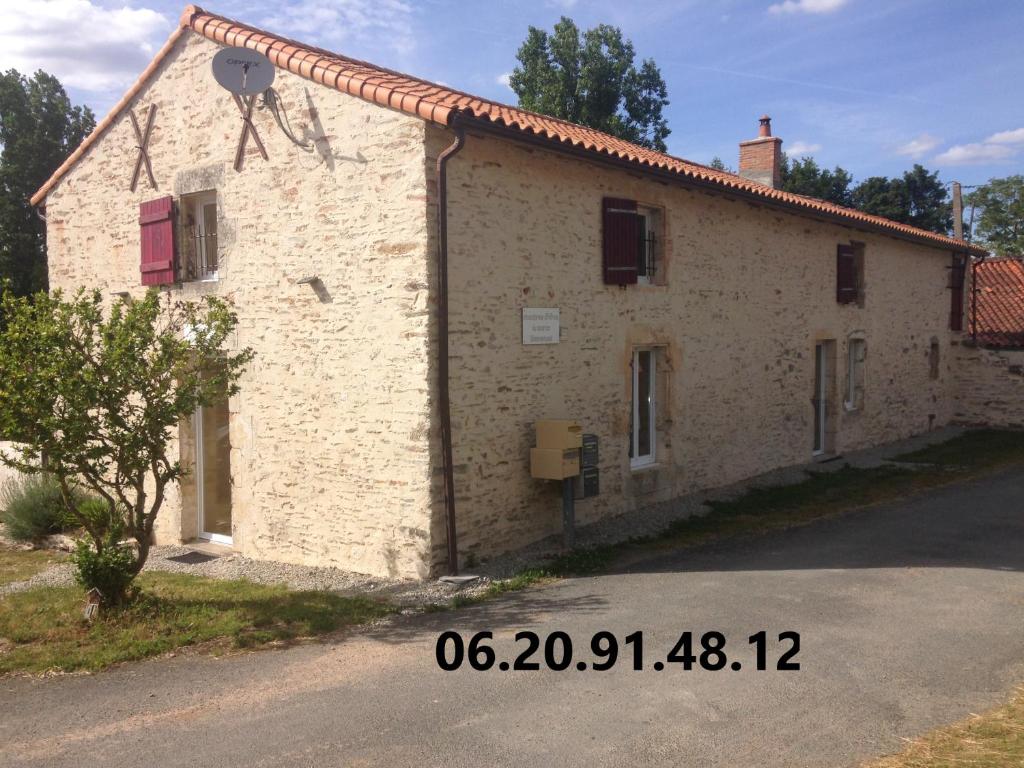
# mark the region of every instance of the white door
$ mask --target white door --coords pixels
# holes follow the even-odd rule
[[[215,405],[198,409],[193,418],[196,446],[195,484],[200,538],[227,545],[232,545],[229,419],[228,401],[224,400]]]

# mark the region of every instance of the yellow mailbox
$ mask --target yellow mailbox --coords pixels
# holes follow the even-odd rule
[[[549,420],[540,420],[535,423],[536,441],[536,448],[541,449],[574,450],[582,447],[582,428],[575,420],[561,419],[551,419]]]
[[[530,448],[530,464],[531,476],[538,479],[544,479],[561,480],[579,475],[580,471],[580,453],[577,449],[539,448]]]

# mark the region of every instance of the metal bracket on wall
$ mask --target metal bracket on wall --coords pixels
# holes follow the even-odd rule
[[[148,153],[148,144],[155,121],[156,104],[151,104],[148,108],[145,131],[140,130],[140,126],[133,109],[128,111],[137,142],[138,154],[130,184],[130,191],[135,192],[141,170],[144,164],[146,169],[150,184],[153,189],[157,188]]]
[[[244,101],[238,94],[233,94],[233,97],[242,117],[243,125],[235,158],[234,167],[236,171],[240,171],[243,164],[246,144],[249,135],[251,135],[264,160],[269,160],[268,155],[252,121],[252,115],[257,95],[247,96]]]

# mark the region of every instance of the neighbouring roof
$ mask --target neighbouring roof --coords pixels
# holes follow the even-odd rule
[[[178,28],[126,94],[96,128],[31,198],[32,204],[39,204],[50,190],[131,103],[186,29],[221,44],[250,48],[267,56],[275,65],[307,79],[372,102],[448,127],[457,119],[507,130],[509,134],[518,134],[634,165],[640,170],[667,172],[693,183],[727,192],[731,191],[807,215],[824,217],[951,249],[984,254],[985,250],[946,236],[819,200],[778,190],[729,173],[650,150],[590,128],[466,94],[447,87],[277,36],[190,5],[185,8]]]
[[[1024,348],[1024,262],[1014,258],[997,258],[983,260],[975,265],[976,311],[976,341],[983,346]]]

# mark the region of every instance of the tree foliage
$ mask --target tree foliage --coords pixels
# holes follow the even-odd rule
[[[934,232],[949,233],[952,229],[952,209],[947,189],[938,176],[938,172],[929,172],[919,164],[915,164],[911,170],[905,172],[901,178],[870,177],[859,184],[853,191],[853,205],[863,211]]]
[[[632,142],[661,151],[666,151],[665,139],[670,132],[662,110],[668,103],[666,85],[654,60],[646,59],[636,68],[633,44],[624,38],[619,28],[603,24],[582,33],[571,19],[563,16],[550,33],[532,26],[517,54],[519,63],[511,74],[510,85],[523,108],[589,126]]]
[[[47,287],[47,272],[43,223],[31,208],[29,198],[46,180],[95,126],[95,117],[88,107],[73,106],[59,81],[54,77],[39,70],[29,79],[12,69],[0,75],[0,144],[4,145],[0,159],[0,278],[9,280],[17,295],[26,295]]]
[[[48,472],[59,481],[68,515],[86,531],[98,560],[120,558],[118,541],[124,536],[135,540],[137,550],[130,562],[129,579],[140,571],[148,555],[154,524],[164,500],[167,486],[182,476],[180,461],[168,455],[168,445],[180,421],[194,413],[199,405],[209,405],[237,391],[237,379],[254,354],[250,349],[228,354],[222,350],[238,321],[227,303],[209,296],[200,303],[162,301],[160,292],[152,288],[143,299],[117,302],[105,313],[99,292],[80,291],[67,301],[60,291],[19,298],[7,290],[0,301],[0,431],[24,444],[19,453],[0,457],[5,464],[26,473]],[[75,502],[75,489],[83,485],[105,502],[97,507]],[[40,455],[47,457],[44,468],[35,460]],[[120,595],[106,596],[116,603]]]
[[[948,193],[937,172],[930,172],[918,164],[899,177],[872,176],[853,186],[853,176],[839,165],[832,170],[821,168],[811,156],[791,159],[784,155],[782,167],[782,186],[784,190],[820,199],[935,232],[948,233],[952,230],[952,211]]]
[[[851,205],[850,187],[853,175],[837,165],[834,170],[819,167],[814,158],[809,156],[791,159],[784,154],[782,161],[781,186],[783,190],[828,201],[840,205],[847,206]]]
[[[998,254],[1024,257],[1024,175],[1014,175],[1008,177],[990,179],[988,183],[979,187],[967,196],[966,203],[975,208],[974,238]]]

